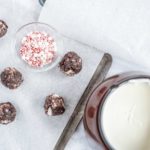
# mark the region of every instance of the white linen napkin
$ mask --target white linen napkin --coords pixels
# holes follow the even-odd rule
[[[150,60],[149,62],[150,54],[150,1],[148,0],[60,0],[47,0],[39,18],[39,21],[45,22],[49,24],[65,35],[74,39],[95,47],[110,53],[118,57],[134,63],[142,65],[150,68]]]

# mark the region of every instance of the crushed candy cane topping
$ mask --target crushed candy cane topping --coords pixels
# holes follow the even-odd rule
[[[21,43],[20,52],[19,50],[22,59],[26,62],[31,66],[35,68],[43,67],[44,66],[53,62],[53,61],[56,56],[56,44],[54,40],[51,36],[44,32],[36,31],[32,32],[31,32],[24,37],[23,38]]]

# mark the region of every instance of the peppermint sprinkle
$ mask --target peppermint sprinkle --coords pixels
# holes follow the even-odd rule
[[[51,36],[44,32],[36,31],[32,32],[31,32],[24,37],[23,38],[21,43],[20,52],[19,50],[22,59],[26,62],[31,66],[35,68],[43,67],[44,66],[48,64],[52,63],[56,55],[56,44],[54,40]]]

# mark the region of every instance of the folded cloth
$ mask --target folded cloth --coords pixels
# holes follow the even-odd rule
[[[60,0],[47,0],[43,9],[40,16],[39,21],[45,22],[49,24],[55,28],[63,34],[74,39],[111,53],[111,54],[124,59],[150,68],[150,60],[149,62],[150,54],[150,22],[149,18],[150,18],[150,0]]]

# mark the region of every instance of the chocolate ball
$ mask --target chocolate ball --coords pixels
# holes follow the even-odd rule
[[[16,110],[14,106],[9,102],[5,102],[7,103],[0,103],[0,124],[6,124],[10,123],[15,120],[16,114]]]
[[[8,27],[6,23],[2,20],[0,20],[0,37],[3,37],[7,32]]]
[[[65,55],[59,64],[60,68],[66,75],[71,76],[72,76],[80,72],[82,68],[82,60],[80,56],[74,52],[69,52],[66,54]]]
[[[3,85],[10,89],[15,89],[19,87],[23,81],[23,79],[22,75],[17,69],[8,67],[8,68],[5,69],[1,74],[1,81]]]
[[[48,96],[47,95],[44,106],[45,112],[47,115],[52,116],[59,115],[63,114],[65,110],[64,99],[58,95],[57,94],[53,94]]]

